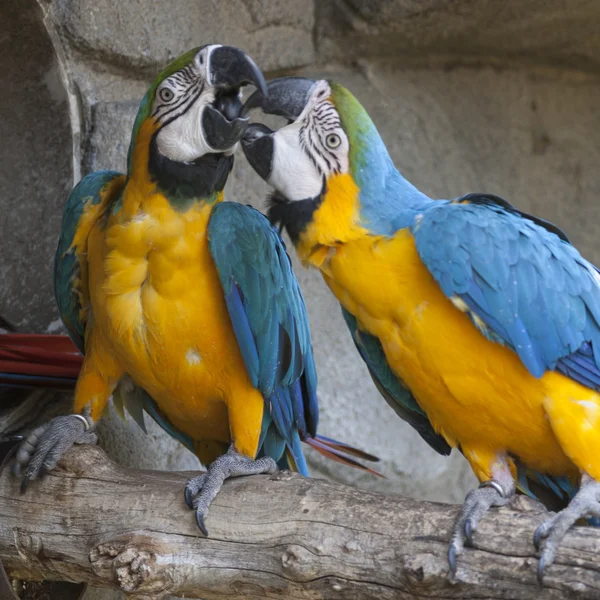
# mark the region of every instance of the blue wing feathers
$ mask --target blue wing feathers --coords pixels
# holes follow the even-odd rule
[[[500,199],[488,196],[472,195],[454,202],[439,201],[424,211],[420,220],[412,229],[419,255],[448,298],[459,296],[470,309],[469,315],[478,326],[483,322],[482,333],[492,340],[504,344],[514,350],[531,373],[538,378],[549,370],[556,370],[593,389],[600,390],[600,352],[600,314],[600,279],[597,269],[583,258],[559,229],[543,220],[521,213]]]
[[[258,352],[254,338],[249,324],[245,316],[244,303],[238,286],[231,280],[229,293],[225,292],[226,303],[232,322],[243,358],[253,385],[258,386],[259,362]]]
[[[261,433],[261,454],[267,454],[279,462],[285,450],[290,453],[297,468],[306,475],[306,466],[299,443],[302,436],[315,435],[318,418],[316,395],[317,382],[306,310],[299,286],[292,270],[291,263],[279,234],[262,214],[250,207],[235,203],[224,202],[214,208],[208,227],[209,247],[219,274],[232,324],[249,374],[253,383],[262,393],[267,407]]]

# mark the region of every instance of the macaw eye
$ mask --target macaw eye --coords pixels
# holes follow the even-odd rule
[[[166,87],[159,90],[159,98],[164,102],[170,102],[173,98],[174,96],[174,92],[170,89]]]
[[[329,148],[334,149],[340,146],[341,142],[341,138],[336,134],[329,134],[326,138],[326,144]]]

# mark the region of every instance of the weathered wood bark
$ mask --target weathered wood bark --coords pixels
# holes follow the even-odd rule
[[[183,498],[183,486],[189,474],[131,470],[114,465],[99,448],[87,446],[70,451],[57,469],[38,482],[34,482],[22,497],[18,483],[5,468],[0,477],[0,556],[9,574],[16,578],[85,581],[96,586],[119,588],[139,599],[160,598],[168,594],[202,598],[309,599],[474,598],[519,599],[542,598],[600,598],[600,531],[582,526],[568,535],[556,563],[548,571],[544,590],[537,587],[535,575],[537,561],[531,541],[534,529],[544,516],[538,504],[520,498],[512,508],[499,510],[484,519],[475,538],[475,549],[468,549],[459,561],[458,583],[447,582],[446,544],[458,508],[365,491],[285,473],[236,479],[227,483],[213,506],[207,522],[211,537],[201,538]]]

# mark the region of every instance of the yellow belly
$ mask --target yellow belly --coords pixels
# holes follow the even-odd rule
[[[539,380],[530,374],[513,351],[484,337],[465,314],[446,298],[419,258],[411,234],[403,230],[392,240],[369,237],[338,247],[321,266],[326,281],[342,305],[357,318],[360,326],[380,339],[390,366],[411,390],[435,428],[452,446],[460,445],[481,480],[491,477],[488,457],[505,452],[518,457],[528,466],[546,473],[572,475],[577,473],[577,467],[586,469],[594,477],[600,476],[600,462],[596,458],[600,449],[599,428],[594,425],[600,414],[600,398],[598,394],[557,373],[548,372]]]
[[[211,206],[201,203],[184,212],[175,211],[162,195],[157,195],[145,201],[136,214],[111,216],[105,229],[98,224],[89,239],[90,287],[95,334],[103,336],[126,373],[150,394],[174,426],[196,440],[211,440],[226,443],[234,438],[237,449],[249,455],[255,455],[262,420],[263,398],[250,382],[229,318],[217,272],[209,251],[206,232]]]

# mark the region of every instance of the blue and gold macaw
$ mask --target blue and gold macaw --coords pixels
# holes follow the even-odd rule
[[[301,78],[284,78],[270,82],[266,99],[256,92],[246,105],[288,118],[288,124],[275,132],[260,124],[251,124],[241,141],[246,155],[259,174],[275,188],[270,211],[271,220],[284,224],[304,264],[317,267],[340,304],[355,343],[382,395],[440,454],[448,454],[453,447],[460,448],[482,485],[468,494],[448,552],[452,574],[456,570],[456,556],[470,540],[480,518],[492,506],[504,505],[518,489],[569,506],[538,527],[535,544],[544,543],[538,569],[539,579],[552,562],[561,537],[579,517],[600,517],[600,354],[600,275],[598,269],[585,260],[557,227],[519,211],[499,197],[476,193],[453,200],[432,200],[409,183],[395,167],[370,117],[350,92],[338,84]]]
[[[19,466],[27,466],[24,484],[52,466],[73,442],[92,441],[94,426],[112,395],[140,420],[143,409],[209,466],[207,473],[187,482],[186,498],[203,533],[208,507],[227,477],[274,471],[279,466],[290,467],[307,476],[301,440],[332,457],[357,466],[349,454],[368,456],[317,434],[317,380],[305,305],[282,240],[265,217],[250,207],[222,201],[224,187],[233,164],[233,153],[249,121],[243,118],[240,87],[250,83],[265,91],[264,78],[252,60],[237,48],[210,44],[190,51],[171,63],[151,85],[141,104],[132,132],[127,175],[111,171],[96,172],[84,178],[73,190],[66,205],[55,265],[55,292],[60,314],[75,345],[85,354],[75,390],[74,415],[58,418],[26,439],[17,458]]]

